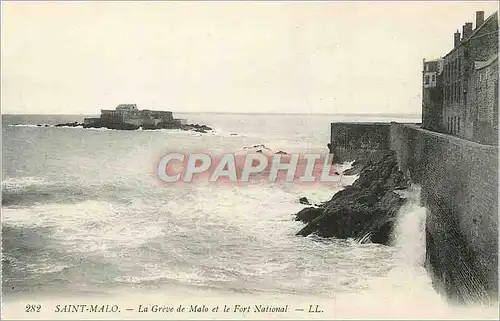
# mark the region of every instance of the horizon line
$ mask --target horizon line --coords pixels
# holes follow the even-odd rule
[[[311,113],[291,112],[287,113],[283,112],[233,112],[211,111],[170,111],[174,114],[216,114],[255,115],[333,115],[374,116],[403,115],[422,116],[421,112],[417,113],[407,113],[409,112],[401,113],[394,112],[386,113]],[[2,113],[1,116],[22,115],[54,116],[56,115],[73,116],[90,116],[99,115],[96,113],[90,114],[74,113],[66,114],[62,113],[58,114],[50,113]]]

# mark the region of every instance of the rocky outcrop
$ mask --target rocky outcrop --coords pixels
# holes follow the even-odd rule
[[[107,121],[102,121],[102,122],[91,124],[83,124],[83,128],[105,128],[119,130],[136,130],[140,128],[140,126],[132,124],[119,122]]]
[[[156,125],[150,124],[146,124],[141,126],[132,124],[109,120],[103,120],[91,124],[77,123],[79,122],[57,124],[55,127],[78,127],[80,126],[84,128],[105,128],[119,130],[137,130],[141,128],[144,130],[172,129],[190,130],[202,133],[206,133],[209,131],[214,130],[210,127],[205,125],[191,124],[183,125],[177,122],[168,122],[160,123]]]
[[[270,151],[271,151],[271,149],[267,147],[263,144],[256,144],[258,145],[249,146],[245,146],[244,145],[243,150],[248,149],[260,148],[263,149]]]
[[[315,219],[322,214],[322,209],[318,207],[308,207],[301,210],[301,211],[296,214],[296,221],[300,221],[304,223],[309,223],[311,222]]]
[[[303,204],[307,205],[311,205],[309,201],[306,197],[301,197],[299,200],[300,203]]]
[[[210,127],[205,125],[193,124],[187,124],[185,125],[181,125],[180,129],[185,130],[192,130],[198,132],[205,133],[208,131],[214,130]]]
[[[74,122],[72,123],[64,123],[55,125],[55,127],[74,127],[83,126],[83,124],[82,123]]]
[[[357,160],[352,163],[350,168],[344,171],[343,174],[349,176],[358,175],[364,167],[365,166],[365,162],[362,160]]]
[[[193,124],[185,124],[185,125],[175,122],[164,122],[157,125],[142,126],[144,130],[145,129],[149,130],[162,129],[177,129],[186,130],[186,131],[190,130],[201,133],[206,133],[209,131],[214,130],[210,127],[205,125]]]
[[[365,163],[359,173],[359,178],[351,185],[335,194],[332,199],[315,208],[305,208],[297,214],[296,220],[308,223],[297,235],[304,236],[315,234],[322,237],[351,238],[383,244],[389,244],[398,210],[406,200],[394,191],[409,187],[409,182],[399,170],[395,155],[389,151],[382,159],[376,162],[369,161]]]

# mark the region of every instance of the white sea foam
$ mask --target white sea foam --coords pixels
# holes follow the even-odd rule
[[[33,124],[8,124],[9,127],[23,127],[32,128],[41,127],[45,127],[45,125],[37,126],[39,125]],[[48,125],[48,127],[50,127],[53,125]]]
[[[2,181],[2,189],[12,191],[17,190],[21,190],[27,187],[40,187],[53,185],[58,182],[51,181],[44,177],[30,176],[24,176],[22,177],[10,177]]]
[[[34,207],[18,208],[3,208],[2,213],[2,221],[6,224],[18,227],[50,227],[54,230],[51,238],[59,243],[59,245],[71,251],[80,253],[99,252],[106,253],[106,251],[120,247],[136,247],[161,234],[163,229],[159,226],[152,225],[150,221],[140,217],[141,212],[145,210],[145,205],[137,203],[118,205],[105,202],[91,201],[86,201],[81,203],[71,204],[62,204],[52,203]],[[123,220],[135,219],[136,225],[123,224]]]

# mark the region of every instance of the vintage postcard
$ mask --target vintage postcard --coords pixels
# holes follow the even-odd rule
[[[1,318],[6,320],[201,319],[247,320],[316,319],[498,319],[498,2],[492,1],[5,1],[1,2],[2,288]]]

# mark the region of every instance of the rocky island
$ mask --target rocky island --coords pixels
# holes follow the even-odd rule
[[[72,127],[95,128],[105,128],[119,130],[136,130],[141,129],[145,130],[172,129],[191,130],[201,133],[205,133],[214,129],[206,125],[190,124],[185,124],[183,119],[174,119],[171,111],[139,110],[135,104],[120,104],[113,110],[101,110],[101,115],[97,118],[85,118],[83,124],[78,122],[58,124],[54,127]]]
[[[378,160],[359,160],[354,163],[350,170],[344,171],[344,175],[359,175],[359,177],[353,184],[338,192],[329,200],[317,206],[305,208],[296,214],[296,220],[308,224],[296,234],[300,236],[306,236],[313,234],[323,237],[332,237],[344,239],[352,238],[364,242],[368,242],[390,245],[391,237],[399,208],[405,203],[405,199],[400,196],[396,191],[409,188],[409,181],[398,167],[396,157],[393,152],[389,152]],[[301,203],[308,204],[302,199]]]

